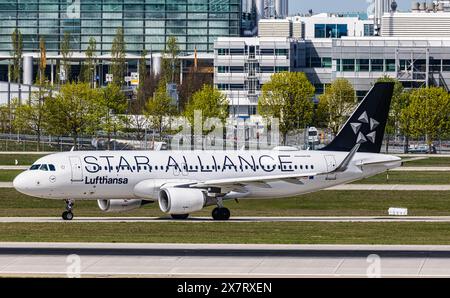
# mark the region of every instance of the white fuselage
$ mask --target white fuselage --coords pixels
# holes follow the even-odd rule
[[[36,161],[34,165],[48,165],[46,169],[27,170],[14,179],[14,186],[17,190],[30,196],[53,199],[95,200],[109,199],[142,199],[142,191],[136,191],[136,185],[144,181],[157,181],[161,184],[180,183],[193,183],[217,179],[251,177],[261,178],[266,176],[299,173],[327,173],[337,168],[346,156],[348,152],[305,151],[292,150],[274,150],[270,151],[76,151],[51,154]],[[244,190],[242,198],[275,198],[292,196],[312,192],[374,175],[399,166],[401,163],[398,157],[388,155],[368,153],[357,153],[347,169],[343,172],[306,177],[298,184],[280,180],[267,182],[264,186],[257,183],[243,185]],[[157,200],[157,194],[151,191],[144,196],[146,200]]]

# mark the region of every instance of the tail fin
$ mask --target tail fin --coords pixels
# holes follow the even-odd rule
[[[344,151],[348,152],[354,148],[355,144],[360,144],[359,152],[364,152],[379,153],[381,148],[389,112],[392,95],[393,95],[394,83],[390,82],[380,82],[375,84],[358,106],[342,128],[332,142],[321,150],[326,151]]]

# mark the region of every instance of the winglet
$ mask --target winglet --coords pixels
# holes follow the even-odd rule
[[[355,145],[349,153],[344,159],[343,162],[331,173],[337,173],[346,171],[350,163],[359,149],[361,144],[359,143]]]

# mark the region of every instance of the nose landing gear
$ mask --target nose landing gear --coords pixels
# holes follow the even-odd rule
[[[66,206],[66,211],[63,212],[62,215],[63,220],[72,220],[74,216],[72,212],[73,207],[74,203],[74,201],[69,199],[67,200],[65,200]]]

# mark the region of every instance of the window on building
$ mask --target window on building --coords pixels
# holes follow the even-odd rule
[[[369,59],[357,59],[356,62],[356,71],[370,71],[370,66]]]
[[[445,60],[445,58],[442,62],[443,66],[443,71],[450,71],[450,60]]]
[[[344,72],[355,71],[355,59],[342,59],[342,68]]]
[[[364,36],[374,36],[374,24],[364,24]]]
[[[336,64],[336,71],[341,72],[342,70],[342,63],[341,59],[337,59],[335,60]]]
[[[348,36],[348,28],[347,24],[338,24],[337,27],[337,38],[340,38],[344,36]]]
[[[356,92],[357,100],[360,101],[365,97],[368,92],[369,91],[365,91],[357,90]]]
[[[274,73],[274,67],[268,66],[262,66],[261,68],[260,66],[261,73]]]
[[[396,62],[395,64],[395,59],[386,59],[385,62],[385,71],[388,72],[395,72],[396,64],[395,66]]]
[[[315,94],[323,94],[325,90],[324,86],[325,88],[324,84],[317,83],[319,84],[314,84],[315,90]]]
[[[325,38],[325,24],[315,24],[315,38]]]
[[[322,67],[322,61],[320,57],[310,57],[307,62],[307,67],[312,68],[318,68]]]
[[[275,51],[275,55],[278,56],[288,56],[289,51],[287,50],[289,49],[276,49]]]
[[[347,24],[315,24],[315,38],[340,38],[344,36],[348,36],[348,28]]]
[[[267,49],[260,49],[260,54],[263,55],[274,55],[275,53],[274,49],[269,49],[265,48]]]
[[[229,49],[230,56],[231,55],[244,55],[244,49]]]
[[[217,70],[219,74],[220,73],[228,73],[229,71],[229,67],[225,66],[218,66]]]
[[[244,67],[242,66],[233,66],[229,67],[230,72],[233,73],[243,73],[244,71]]]
[[[439,59],[430,59],[429,64],[430,64],[429,66],[431,71],[437,71],[437,72],[441,71],[441,60]]]
[[[325,68],[331,68],[332,66],[332,58],[328,57],[323,57],[322,60],[322,67]]]
[[[217,51],[219,56],[220,55],[227,55],[229,54],[229,50],[227,49],[219,49]]]
[[[275,67],[275,71],[276,73],[283,72],[288,72],[289,70],[289,68],[287,67]]]
[[[229,90],[229,84],[217,84],[217,88],[220,90]]]
[[[238,91],[240,90],[244,90],[244,84],[230,84],[229,86],[230,90],[234,90]]]
[[[383,63],[383,59],[371,59],[371,71],[376,71],[383,72],[384,68]]]

